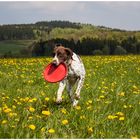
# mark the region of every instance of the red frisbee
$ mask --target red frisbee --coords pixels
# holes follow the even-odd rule
[[[60,81],[64,79],[66,77],[67,73],[67,68],[65,64],[64,63],[60,63],[57,67],[55,64],[50,63],[45,69],[43,75],[44,73],[44,79],[49,82],[51,83],[55,83]]]

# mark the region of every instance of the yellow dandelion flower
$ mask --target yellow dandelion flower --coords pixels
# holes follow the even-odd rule
[[[37,115],[35,116],[40,119],[41,119],[41,116]]]
[[[88,128],[88,133],[93,133],[93,128],[91,127]]]
[[[45,101],[49,101],[49,98],[47,97],[46,96]]]
[[[68,120],[64,119],[66,120],[62,120],[62,124],[65,125],[69,124],[68,123]]]
[[[92,100],[88,100],[86,103],[87,105],[92,104]]]
[[[105,84],[104,80],[102,83],[103,84]]]
[[[28,126],[31,130],[35,130],[36,128],[36,126],[32,124]]]
[[[100,92],[104,94],[106,92],[104,90],[100,90],[102,91]]]
[[[91,104],[92,104],[92,100],[88,100],[88,103]]]
[[[120,116],[124,116],[124,113],[120,112],[117,112],[116,115]]]
[[[79,106],[74,107],[78,110],[81,110],[81,107]]]
[[[22,103],[21,102],[17,102],[17,105],[21,105]]]
[[[68,113],[67,112],[65,108],[64,108],[60,110],[62,111],[61,112],[64,114]]]
[[[91,110],[92,108],[92,106],[90,104],[87,108],[87,110]]]
[[[0,123],[3,124],[5,124],[9,121],[5,120],[4,120]]]
[[[125,92],[121,92],[117,95],[119,96],[123,96],[121,97],[125,96]]]
[[[28,101],[29,103],[33,103],[34,100],[33,99],[29,99]]]
[[[13,107],[11,108],[16,109],[16,106],[14,105],[11,106]]]
[[[17,116],[17,113],[13,113],[11,111],[8,115],[9,117],[13,117]]]
[[[29,121],[30,120],[34,118],[31,116],[28,117]]]
[[[110,120],[112,120],[118,118],[118,116],[112,115],[108,115],[107,119],[108,118]]]
[[[26,103],[29,99],[29,97],[26,97],[24,100]]]
[[[22,98],[20,98],[20,101],[23,102],[25,100]]]
[[[62,95],[62,99],[64,99],[66,97]]]
[[[45,94],[42,90],[40,94],[43,96],[45,95]]]
[[[19,122],[19,119],[17,118],[14,120],[17,122]]]
[[[42,127],[41,130],[41,132],[45,132],[45,127]]]
[[[3,110],[3,112],[8,113],[12,111],[10,108],[7,108]]]
[[[102,95],[98,97],[101,99],[104,99],[105,97],[106,96]]]
[[[105,104],[110,104],[112,102],[110,101],[105,101]]]
[[[51,134],[55,133],[55,130],[51,128],[47,131]]]
[[[92,104],[92,100],[88,100],[88,103],[91,104]]]
[[[35,112],[35,109],[33,107],[29,107],[29,111],[31,112]]]
[[[133,89],[136,90],[139,88],[135,85],[133,85]]]
[[[140,92],[136,91],[133,91],[134,94],[138,94]]]
[[[129,107],[127,105],[123,105],[123,109],[124,107],[125,109]]]
[[[34,98],[31,100],[36,101],[37,101],[37,98]]]
[[[42,111],[42,114],[48,116],[51,114],[50,111]]]
[[[80,119],[86,119],[85,115],[81,115],[83,116],[80,116]]]
[[[122,121],[126,118],[123,117],[120,117],[119,120]]]

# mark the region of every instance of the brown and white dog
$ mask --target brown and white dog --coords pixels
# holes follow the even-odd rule
[[[73,105],[74,106],[76,106],[77,105],[80,98],[80,92],[84,82],[85,76],[85,69],[82,61],[79,56],[74,53],[71,49],[67,48],[63,47],[65,46],[59,45],[61,46],[56,46],[53,53],[54,57],[52,63],[56,65],[58,65],[63,62],[64,63],[66,64],[68,71],[68,73],[65,79],[59,82],[59,88],[57,92],[57,96],[56,103],[58,103],[58,104],[62,102],[62,93],[66,85],[68,93],[70,98]],[[76,88],[75,93],[73,93],[74,87],[76,84]]]

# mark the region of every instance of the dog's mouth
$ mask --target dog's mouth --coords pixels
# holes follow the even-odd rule
[[[53,65],[57,66],[60,65],[55,62],[52,62]]]
[[[52,61],[52,64],[56,66],[60,65],[58,64],[61,64],[56,61]]]
[[[67,61],[63,60],[58,60],[60,61],[53,60],[52,63],[53,64],[57,66],[62,63],[65,63]]]

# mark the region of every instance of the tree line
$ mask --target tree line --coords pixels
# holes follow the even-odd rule
[[[55,44],[59,43],[71,49],[75,52],[80,55],[113,55],[136,54],[140,54],[140,32],[138,31],[126,31],[124,30],[107,28],[103,26],[96,26],[88,24],[74,23],[67,21],[41,21],[43,22],[38,22],[34,24],[9,25],[6,25],[0,26],[0,40],[16,40],[20,39],[27,40],[25,39],[31,40],[29,39],[34,40],[32,44],[21,50],[21,55],[28,56],[50,56]]]
[[[54,48],[55,44],[60,43],[64,46],[69,48],[73,50],[76,53],[80,55],[117,55],[136,54],[140,54],[140,44],[134,36],[131,37],[127,37],[129,38],[122,40],[122,42],[117,42],[117,40],[113,40],[107,39],[103,40],[87,38],[84,38],[80,41],[79,39],[76,43],[74,40],[74,39],[69,40],[65,39],[54,39],[47,41],[40,41],[35,43],[35,42],[28,47],[29,48],[25,50],[25,54],[29,54],[31,56],[51,56]]]

